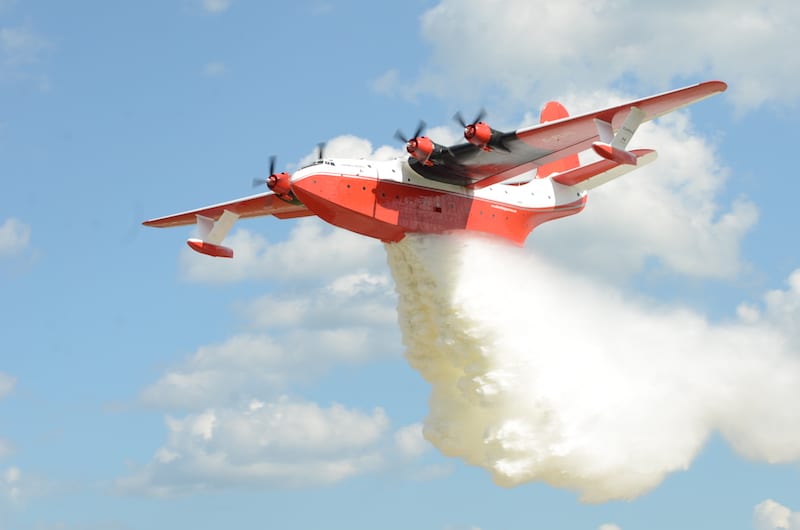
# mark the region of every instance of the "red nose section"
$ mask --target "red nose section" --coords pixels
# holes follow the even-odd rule
[[[214,244],[194,238],[187,240],[188,246],[197,252],[207,255],[215,257],[233,258],[234,253],[232,249],[224,246]]]

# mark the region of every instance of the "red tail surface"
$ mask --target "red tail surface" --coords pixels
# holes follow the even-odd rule
[[[580,165],[579,159],[577,153],[541,166],[537,169],[537,178],[545,178],[556,172],[561,173],[577,167]],[[568,117],[569,113],[563,105],[555,101],[550,101],[543,108],[541,114],[540,123],[550,122]]]

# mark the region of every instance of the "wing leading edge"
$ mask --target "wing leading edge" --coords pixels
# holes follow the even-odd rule
[[[230,201],[153,219],[143,222],[145,226],[157,227],[161,228],[188,225],[197,223],[197,216],[218,220],[226,210],[241,218],[246,218],[271,215],[281,219],[285,219],[316,215],[301,203],[289,202],[280,199],[272,192],[264,193]]]
[[[619,130],[634,107],[641,113],[640,123],[654,119],[725,91],[728,85],[721,81],[709,81],[584,114],[532,126],[502,135],[499,142],[505,149],[485,150],[468,143],[451,146],[429,166],[412,158],[408,161],[414,170],[424,176],[434,180],[481,188],[516,177],[541,166],[592,148],[592,144],[605,139],[601,137],[609,128],[614,131]]]

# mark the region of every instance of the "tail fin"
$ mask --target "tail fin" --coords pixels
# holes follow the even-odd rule
[[[556,172],[562,173],[568,170],[578,167],[580,163],[577,153],[541,166],[537,169],[537,178],[544,178]],[[563,105],[555,101],[551,101],[546,104],[541,113],[540,123],[544,123],[561,119],[569,116],[568,112]]]

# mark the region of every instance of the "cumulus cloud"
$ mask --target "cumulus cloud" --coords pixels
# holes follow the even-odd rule
[[[394,436],[396,444],[401,454],[410,457],[415,457],[420,455],[429,449],[430,445],[424,438],[423,433],[423,425],[420,423],[414,423],[398,430]]]
[[[800,14],[791,0],[747,2],[743,1],[712,0],[700,3],[682,2],[680,6],[655,3],[638,4],[633,9],[630,2],[589,2],[585,0],[567,0],[555,3],[534,3],[523,0],[500,1],[468,0],[442,0],[421,16],[421,33],[432,47],[432,58],[424,64],[417,80],[401,89],[405,92],[431,92],[469,98],[499,86],[514,102],[542,100],[563,92],[565,87],[606,86],[635,80],[649,88],[665,88],[677,79],[722,78],[732,83],[731,97],[740,109],[754,108],[769,100],[792,104],[798,100],[794,88],[800,80],[800,56],[786,52],[796,45],[795,29],[800,21]],[[387,73],[374,83],[385,90],[388,80],[394,85],[393,74]]]
[[[721,204],[718,198],[731,171],[720,161],[715,144],[694,132],[688,113],[676,113],[663,118],[658,123],[644,124],[633,139],[634,147],[651,147],[658,150],[660,158],[648,166],[591,191],[585,210],[577,216],[542,225],[529,237],[528,246],[556,258],[565,266],[608,278],[626,278],[641,270],[648,259],[656,258],[662,268],[673,273],[701,278],[732,279],[748,267],[741,255],[741,241],[758,220],[758,207],[742,196],[728,204]]]
[[[0,257],[6,257],[18,255],[28,248],[30,241],[30,227],[24,223],[15,218],[7,218],[0,226]]]
[[[328,157],[347,158],[354,158],[356,159],[367,158],[374,160],[388,160],[402,155],[406,152],[403,149],[386,145],[380,146],[376,149],[370,141],[353,135],[341,135],[328,140],[324,145],[324,156]],[[315,149],[300,160],[299,166],[302,166],[314,162],[318,157],[318,151]]]
[[[534,255],[489,238],[454,236],[414,236],[387,247],[398,290],[400,319],[408,361],[432,386],[430,411],[424,425],[424,436],[445,454],[485,468],[499,485],[510,486],[535,480],[578,491],[587,502],[635,497],[655,487],[670,472],[686,469],[712,432],[718,431],[740,455],[772,463],[800,461],[800,411],[790,404],[800,401],[800,340],[786,322],[797,321],[800,293],[800,273],[795,273],[788,289],[768,294],[756,320],[714,323],[689,308],[665,306],[630,298],[609,285],[581,278]]]
[[[166,421],[168,433],[165,445],[157,450],[151,461],[129,476],[119,480],[117,485],[122,491],[157,496],[169,496],[227,487],[301,487],[334,483],[353,476],[385,469],[400,454],[392,442],[389,419],[380,407],[367,412],[351,409],[335,403],[326,407],[284,396],[269,402],[254,400],[240,407],[212,408],[180,418],[168,417]]]
[[[790,509],[769,498],[755,507],[753,521],[755,530],[800,530],[800,513],[791,511]]]
[[[302,294],[279,293],[266,295],[240,305],[239,312],[257,331],[235,335],[219,344],[203,346],[185,360],[169,370],[157,381],[143,390],[141,398],[146,405],[167,408],[184,408],[195,409],[239,400],[243,396],[262,395],[268,388],[273,393],[283,391],[292,384],[308,382],[322,376],[334,362],[355,363],[399,354],[400,338],[396,329],[395,294],[387,277],[362,273],[342,276],[319,288],[309,288]]]
[[[287,241],[264,247],[265,265],[276,272],[269,279],[291,279],[272,292],[236,304],[235,310],[248,330],[234,335],[219,343],[204,346],[170,369],[157,381],[143,390],[141,398],[146,405],[167,408],[174,407],[195,409],[263,393],[265,388],[279,393],[295,383],[307,383],[321,376],[335,363],[361,363],[374,359],[399,356],[400,340],[397,328],[396,297],[393,284],[385,267],[385,254],[379,243],[343,231],[326,228],[319,221],[298,223]],[[237,272],[242,279],[250,274],[259,277],[263,272],[251,264]],[[215,261],[201,255],[199,265],[214,267]]]
[[[275,280],[306,280],[319,277],[330,278],[343,273],[368,269],[385,260],[378,242],[338,229],[334,229],[314,217],[286,222],[293,223],[288,240],[271,243],[263,236],[243,228],[236,230],[225,241],[225,245],[234,249],[235,258],[231,260],[210,259],[187,248],[180,254],[179,265],[182,276],[189,281],[218,283],[225,283],[252,279]],[[250,220],[249,225],[260,221]]]

